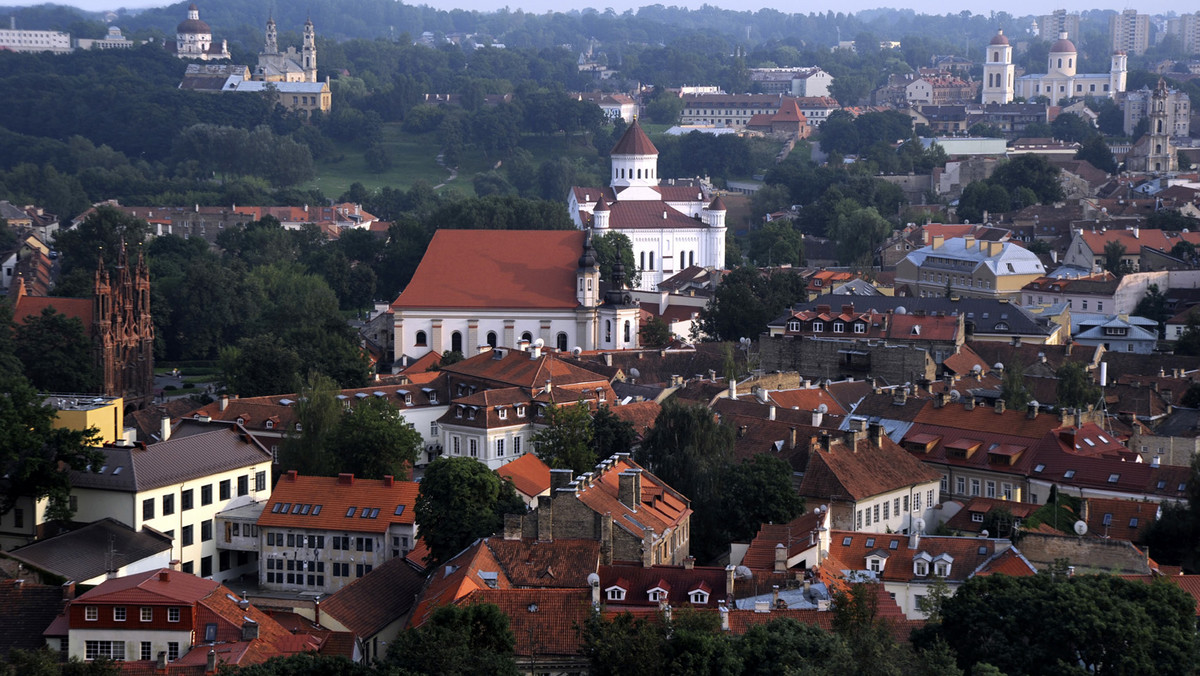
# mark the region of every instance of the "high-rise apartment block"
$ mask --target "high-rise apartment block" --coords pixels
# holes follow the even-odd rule
[[[1139,55],[1144,54],[1149,44],[1150,17],[1146,14],[1139,14],[1136,9],[1130,9],[1111,17],[1110,22],[1111,47],[1113,51],[1123,51],[1133,55]]]

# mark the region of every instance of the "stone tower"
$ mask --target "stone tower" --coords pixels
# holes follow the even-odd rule
[[[268,20],[266,27],[266,32],[264,54],[278,54],[278,46],[276,25],[271,15]]]
[[[1012,61],[1012,48],[1008,39],[1000,29],[990,42],[986,49],[982,93],[982,104],[988,104],[993,103],[1004,104],[1010,103],[1014,97],[1015,66]]]
[[[306,82],[317,82],[317,59],[316,54],[315,31],[312,21],[308,19],[305,24],[303,36],[302,60]]]
[[[1149,122],[1147,170],[1157,172],[1174,171],[1176,168],[1170,140],[1171,132],[1167,111],[1169,94],[1164,79],[1160,78],[1158,85],[1153,93],[1148,113]]]

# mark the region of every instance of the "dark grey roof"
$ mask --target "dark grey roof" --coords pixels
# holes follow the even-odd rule
[[[144,447],[103,447],[105,460],[99,471],[71,470],[71,483],[73,487],[134,492],[154,489],[253,465],[271,460],[271,454],[238,424],[216,421],[206,423],[185,418],[173,433],[170,440]]]
[[[628,382],[615,381],[611,384],[614,392],[619,399],[623,399],[627,397],[641,397],[645,400],[650,401],[655,401],[662,393],[665,388],[658,385],[654,385],[632,384]]]
[[[972,324],[973,332],[1001,335],[1050,335],[1049,319],[1037,317],[1018,305],[993,299],[973,298],[962,298],[955,300],[942,297],[930,298],[915,297],[861,296],[854,299],[855,311],[873,310],[877,312],[895,311],[898,307],[910,314],[921,312],[929,313],[964,314],[966,322]],[[794,310],[815,310],[818,305],[829,305],[830,301],[825,298],[795,305]],[[996,329],[1002,323],[1008,326],[1007,330]]]
[[[29,581],[0,580],[0,628],[0,660],[5,659],[12,649],[34,650],[46,647],[43,632],[55,619],[63,607],[63,590],[56,586],[36,584]]]
[[[1193,438],[1200,437],[1200,410],[1183,408],[1173,408],[1172,412],[1154,427],[1154,434],[1161,436],[1168,436],[1186,438]]]
[[[111,568],[115,570],[172,548],[172,538],[150,530],[138,532],[111,518],[106,518],[84,526],[76,530],[43,540],[9,552],[9,556],[31,567],[74,581],[83,581],[103,575],[108,571],[110,544],[112,551]]]

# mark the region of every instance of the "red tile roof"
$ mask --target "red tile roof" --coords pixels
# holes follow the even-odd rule
[[[610,204],[610,226],[614,229],[663,229],[668,228],[697,229],[706,227],[704,223],[668,205],[666,201],[647,200],[623,201],[619,200]]]
[[[40,317],[45,308],[52,307],[60,314],[78,319],[82,323],[85,333],[91,334],[93,322],[93,300],[89,298],[77,298],[30,296],[25,295],[17,298],[13,311],[13,322],[18,325],[24,325],[29,316]]]
[[[303,476],[290,472],[280,477],[257,523],[259,527],[275,527],[336,530],[350,532],[385,533],[392,524],[413,524],[418,486],[416,482],[357,479],[351,474],[334,477]]]
[[[535,360],[530,353],[517,350],[500,349],[483,353],[441,368],[441,372],[452,376],[451,395],[456,398],[463,396],[457,388],[460,383],[468,384],[470,379],[477,380],[488,387],[495,388],[508,386],[532,389],[543,388],[548,380],[555,386],[581,385],[599,386],[608,384],[608,377],[575,365],[550,352],[545,352]]]
[[[510,479],[517,491],[532,498],[547,492],[550,487],[550,468],[533,453],[527,453],[498,469],[497,473],[503,478]]]
[[[742,565],[754,570],[774,570],[775,562],[775,552],[777,545],[784,544],[788,551],[789,557],[816,545],[810,543],[810,534],[815,538],[818,530],[824,522],[824,515],[811,511],[786,524],[763,524],[742,559]]]
[[[596,572],[600,555],[600,544],[597,540],[585,539],[565,539],[549,541],[539,541],[535,539],[507,540],[492,537],[485,540],[493,558],[498,562],[513,587],[564,588],[588,588],[587,575]]]
[[[657,149],[642,129],[636,117],[621,138],[610,151],[610,155],[658,155]]]
[[[167,569],[158,569],[108,580],[76,598],[76,602],[83,601],[153,605],[164,604],[194,603],[207,596],[220,586],[217,582]]]
[[[611,515],[615,525],[625,529],[640,539],[644,536],[644,529],[649,528],[659,535],[678,526],[690,517],[692,512],[689,500],[667,485],[660,479],[642,468],[623,454],[618,454],[608,468],[592,478],[592,485],[578,494],[578,499],[598,514]],[[641,503],[634,509],[618,500],[619,474],[628,470],[641,471]]]
[[[465,600],[465,604],[487,603],[496,605],[509,619],[509,627],[515,639],[515,654],[519,657],[541,659],[556,657],[579,656],[582,651],[579,630],[592,613],[590,591],[570,589],[481,589],[470,594]]]
[[[629,422],[633,427],[639,439],[649,430],[653,428],[655,422],[661,410],[661,406],[656,402],[648,401],[632,402],[624,405],[610,407],[610,411],[619,419]]]
[[[1088,533],[1095,536],[1127,540],[1134,542],[1140,542],[1156,519],[1161,508],[1158,503],[1141,501],[1095,498],[1087,498],[1087,515]]]
[[[800,494],[825,501],[833,497],[857,501],[915,484],[940,481],[941,473],[913,457],[884,434],[878,447],[868,439],[860,439],[853,448],[840,439],[830,444],[829,450],[823,450],[819,444],[810,450],[809,462],[799,489]]]
[[[662,589],[668,591],[668,603],[674,607],[716,608],[727,601],[727,574],[724,568],[699,566],[689,569],[682,566],[663,565],[644,567],[639,564],[628,564],[619,563],[612,565],[599,566],[600,587],[603,599],[605,590],[615,585],[626,591],[624,601],[606,600],[608,607],[622,606],[639,606],[658,607],[658,601],[651,601],[648,593],[653,589]],[[690,594],[695,591],[703,591],[708,595],[706,603],[691,603]]]
[[[575,278],[578,260],[584,246],[584,233],[577,230],[562,231],[516,230],[443,230],[435,233],[411,281],[392,305],[395,310],[410,308],[499,309],[506,308],[537,309],[574,309],[578,304],[575,294]]]
[[[1039,415],[1033,419],[1028,418],[1026,411],[1007,410],[998,414],[993,407],[977,406],[968,411],[963,405],[952,404],[938,408],[929,402],[916,416],[915,423],[951,428],[982,434],[999,434],[1030,439],[1040,439],[1048,432],[1060,426],[1061,422],[1056,415]]]
[[[952,558],[947,581],[962,582],[992,563],[996,556],[1010,546],[1009,540],[971,537],[921,536],[914,549],[910,537],[896,534],[877,534],[835,530],[830,533],[830,556],[840,565],[848,566],[850,571],[868,571],[867,556],[876,553],[886,554],[883,571],[876,576],[884,582],[903,582],[932,579],[933,567],[931,563],[928,576],[916,575],[913,558],[924,551],[934,560],[944,553]],[[1029,565],[1025,575],[1033,575],[1036,571]],[[1004,563],[1006,569],[1020,569]]]
[[[808,388],[770,391],[767,395],[775,405],[789,409],[797,409],[803,411],[816,411],[822,404],[827,407],[826,413],[833,415],[844,415],[848,413],[836,399],[826,390],[822,388]]]
[[[403,617],[411,610],[425,579],[402,557],[395,557],[376,567],[369,573],[322,600],[320,604],[321,611],[335,618],[362,640],[375,635],[389,624]]]
[[[945,522],[948,529],[969,533],[979,533],[983,528],[983,520],[975,521],[972,515],[978,515],[983,518],[993,510],[1007,510],[1016,518],[1023,519],[1039,509],[1039,505],[995,498],[974,497],[955,515]]]

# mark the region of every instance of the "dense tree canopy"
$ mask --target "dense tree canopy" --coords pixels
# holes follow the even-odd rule
[[[419,536],[430,550],[429,563],[433,565],[447,561],[472,543],[475,539],[495,533],[502,527],[504,514],[525,512],[525,506],[509,482],[502,479],[477,460],[469,457],[441,457],[428,465],[421,483],[415,510],[416,519],[421,525]]]

